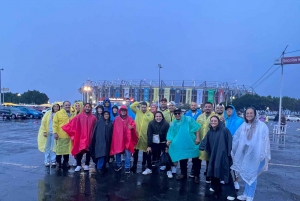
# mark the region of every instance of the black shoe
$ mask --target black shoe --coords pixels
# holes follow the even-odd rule
[[[195,176],[194,179],[194,183],[199,184],[200,180],[199,176]]]
[[[121,170],[122,168],[122,166],[118,167],[117,166],[114,170],[117,172]]]
[[[178,175],[176,178],[176,180],[181,180],[179,181],[187,179],[187,176],[185,175]]]
[[[125,174],[130,174],[130,169],[128,168],[125,169]]]
[[[56,168],[57,169],[61,169],[62,168],[62,164],[61,163],[57,163]]]
[[[135,166],[134,164],[130,169],[130,171],[135,172],[136,172],[137,168],[136,164]]]
[[[207,172],[204,172],[205,177],[207,174]]]
[[[211,183],[211,178],[210,177],[206,177],[206,183]]]
[[[146,169],[146,165],[144,165],[146,164],[142,165],[142,171],[145,171]]]
[[[62,167],[63,168],[70,168],[70,166],[68,162],[63,162]]]

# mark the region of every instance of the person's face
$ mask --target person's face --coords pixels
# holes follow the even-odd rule
[[[117,113],[118,109],[117,108],[113,108],[113,113]]]
[[[75,106],[76,111],[79,112],[80,110],[80,104],[78,103],[76,103]]]
[[[175,105],[171,104],[170,103],[169,108],[170,112],[173,112],[175,109]]]
[[[160,104],[162,108],[166,108],[167,106],[167,102],[165,101],[161,101]]]
[[[216,107],[216,111],[218,114],[222,114],[224,112],[224,108],[222,106],[218,106]]]
[[[218,119],[216,117],[212,117],[210,120],[210,123],[211,127],[215,129],[218,125]]]
[[[109,119],[109,114],[108,113],[104,113],[104,119],[107,120]]]
[[[228,108],[226,111],[228,117],[230,117],[231,116],[233,112],[232,108]]]
[[[211,113],[212,111],[212,105],[210,104],[205,104],[204,109],[205,113]]]
[[[102,108],[98,107],[100,108],[97,108],[97,112],[98,114],[102,114],[103,111]]]
[[[247,122],[252,122],[254,120],[255,116],[254,110],[251,108],[250,108],[246,110],[246,119],[249,121]]]
[[[162,120],[162,115],[160,113],[156,113],[155,118],[155,119],[157,122],[161,122]]]
[[[84,106],[85,113],[87,114],[91,113],[91,109],[92,109],[90,105],[88,104]]]
[[[108,101],[104,101],[106,102],[104,103],[106,107],[109,107],[109,102]]]
[[[179,120],[181,119],[181,113],[179,112],[175,112],[174,114],[176,119]]]
[[[123,109],[121,111],[121,115],[124,116],[127,114],[127,111]]]
[[[147,110],[147,106],[145,105],[141,105],[141,110],[144,114]]]
[[[63,104],[63,108],[68,112],[70,112],[70,108],[71,106],[70,102],[66,102]]]
[[[54,113],[57,113],[55,112],[59,111],[59,106],[58,105],[54,105],[53,108]]]
[[[130,104],[131,103],[130,100],[126,100],[126,106],[128,107]]]
[[[156,107],[155,106],[151,106],[150,109],[151,112],[154,113],[157,111]]]
[[[190,108],[193,112],[194,111],[198,108],[197,107],[196,103],[191,103]]]

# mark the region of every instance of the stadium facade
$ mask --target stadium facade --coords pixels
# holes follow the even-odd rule
[[[146,101],[151,103],[155,103],[162,98],[165,98],[169,101],[174,101],[178,104],[187,104],[195,101],[199,106],[208,101],[217,104],[222,102],[226,104],[236,98],[248,94],[253,94],[255,93],[252,87],[244,85],[238,85],[237,83],[219,82],[207,81],[185,80],[181,81],[175,80],[161,80],[160,86],[158,80],[143,80],[111,80],[95,81],[87,80],[78,90],[82,95],[83,102],[89,102],[94,104],[98,104],[108,97],[113,103],[122,103],[126,98],[130,98],[133,101]]]

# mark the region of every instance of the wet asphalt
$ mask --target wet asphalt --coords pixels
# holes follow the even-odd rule
[[[108,173],[104,175],[100,175],[95,172],[93,163],[91,163],[89,172],[74,173],[74,167],[67,170],[57,170],[54,168],[46,168],[43,163],[44,157],[43,153],[39,152],[37,148],[37,134],[40,124],[40,120],[26,120],[4,121],[0,120],[0,201],[28,201],[33,200],[44,201],[48,200],[55,201],[79,201],[83,200],[92,201],[96,200],[117,201],[151,201],[182,200],[196,200],[203,201],[226,200],[226,198],[217,199],[209,195],[209,190],[210,185],[205,183],[205,178],[203,174],[206,165],[202,163],[201,174],[201,180],[200,184],[196,184],[190,179],[180,182],[176,181],[175,176],[172,180],[168,178],[165,171],[162,171],[145,176],[141,174],[141,166],[138,167],[137,173],[125,174],[124,169],[119,172],[114,172],[112,163]],[[273,139],[272,131],[274,123],[270,122],[269,125],[270,130],[271,150],[272,157],[269,167],[269,171],[265,172],[258,177],[258,184],[254,200],[261,201],[300,201],[300,122],[289,122],[285,142],[281,139]],[[240,178],[240,182],[241,189],[237,194],[242,194],[244,187],[244,183]],[[76,161],[70,156],[70,164]],[[189,170],[192,165],[189,161]],[[180,173],[180,169],[177,169],[177,173]]]

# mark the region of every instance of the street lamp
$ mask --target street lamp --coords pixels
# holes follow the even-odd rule
[[[160,106],[159,104],[160,98],[160,96],[161,85],[160,76],[160,69],[162,68],[161,64],[158,64],[159,74],[159,86],[158,99],[158,110]]]
[[[230,96],[230,101],[232,105],[232,102],[235,98],[235,96]]]
[[[2,88],[1,88],[1,71],[4,71],[4,69],[2,68],[0,69],[0,105],[2,105],[2,101],[1,101],[1,92],[2,92]],[[3,102],[4,102],[4,98],[3,98]],[[4,93],[4,90],[3,90],[3,93]],[[4,96],[3,96],[4,97]]]
[[[19,92],[17,95],[19,98],[19,103],[20,105],[20,100],[21,94]]]
[[[83,90],[86,92],[86,99],[88,99],[88,91],[89,93],[91,91],[91,87],[89,86],[84,86]],[[84,102],[84,96],[82,101]],[[88,100],[85,101],[88,102]]]

